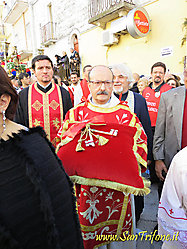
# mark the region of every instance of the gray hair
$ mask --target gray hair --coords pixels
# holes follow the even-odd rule
[[[130,69],[125,63],[120,63],[122,64],[115,64],[109,67],[112,71],[112,73],[115,68],[116,70],[120,71],[121,75],[125,76],[127,77],[129,82],[132,82],[133,80],[133,78],[132,73]]]

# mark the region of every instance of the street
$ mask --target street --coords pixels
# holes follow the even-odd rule
[[[158,201],[157,186],[156,184],[152,184],[151,187],[151,192],[149,195],[145,196],[144,203],[144,210],[142,214],[138,223],[137,228],[142,230],[143,231],[148,231],[147,234],[151,235],[155,226],[157,223],[157,219]],[[142,236],[140,236],[137,241],[137,249],[160,249],[162,245],[162,243],[160,240],[159,242],[153,241],[153,243],[151,243],[151,239],[146,241],[145,240]]]

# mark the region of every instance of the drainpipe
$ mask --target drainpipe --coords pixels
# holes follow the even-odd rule
[[[30,19],[31,23],[31,35],[32,39],[33,57],[37,55],[37,45],[35,31],[35,24],[34,11],[34,7],[33,9],[34,4],[38,1],[32,2],[34,1],[30,1],[29,4]]]

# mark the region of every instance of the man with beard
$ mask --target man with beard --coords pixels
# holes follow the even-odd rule
[[[37,82],[22,90],[19,95],[19,100],[16,114],[15,121],[29,128],[37,126],[42,126],[47,134],[48,138],[55,147],[56,144],[56,136],[59,129],[67,111],[72,107],[72,105],[69,93],[64,88],[59,86],[51,81],[53,76],[53,64],[51,60],[48,56],[44,55],[38,55],[32,59],[32,68],[37,79]]]
[[[149,115],[145,99],[139,94],[135,92],[132,92],[131,89],[129,91],[129,84],[131,80],[132,76],[132,75],[131,71],[127,65],[123,64],[116,64],[111,66],[111,69],[114,75],[114,88],[113,88],[115,96],[119,98],[120,100],[125,101],[126,101],[131,111],[135,113],[139,119],[144,129],[147,136],[148,146],[148,165],[151,163],[152,159],[152,145],[153,141],[150,118]],[[136,221],[137,223],[139,219],[144,207],[144,197],[142,196],[135,196],[135,207]]]
[[[162,93],[167,91],[171,89],[172,87],[167,85],[164,81],[164,77],[166,72],[166,66],[165,64],[161,62],[157,62],[152,66],[151,70],[152,82],[148,85],[150,86],[146,87],[142,94],[143,96],[146,100],[150,117],[151,121],[151,125],[154,131],[156,124],[158,110],[160,99]]]
[[[76,88],[77,88],[80,83],[79,82],[78,73],[76,71],[72,71],[74,72],[71,72],[70,76],[71,84],[72,85],[68,86],[68,90],[71,98],[72,103],[74,106],[74,92]]]
[[[149,86],[145,88],[142,95],[146,100],[150,117],[153,136],[154,136],[155,129],[157,117],[161,94],[173,88],[164,82],[164,78],[166,71],[166,66],[165,64],[161,62],[157,62],[151,67],[151,71],[152,81],[149,85]],[[150,167],[150,173],[151,181],[154,182],[158,182],[158,178],[156,177],[154,161]]]

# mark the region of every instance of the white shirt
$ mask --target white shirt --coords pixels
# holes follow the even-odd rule
[[[187,147],[186,147],[174,156],[166,177],[162,192],[162,195],[159,203],[158,216],[158,226],[159,234],[163,234],[172,236],[179,232],[178,237],[178,241],[172,241],[172,243],[176,245],[178,249],[183,248],[187,248]]]

